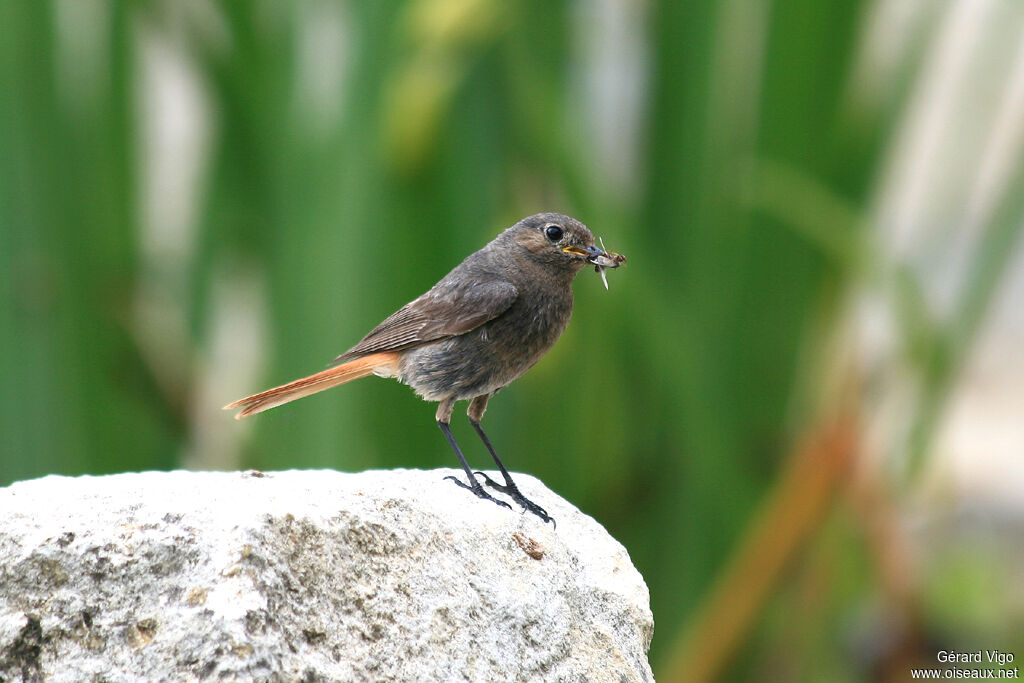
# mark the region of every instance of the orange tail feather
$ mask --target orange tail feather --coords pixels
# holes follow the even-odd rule
[[[393,375],[397,367],[398,352],[381,352],[362,357],[271,389],[243,398],[223,407],[227,410],[243,408],[235,417],[240,419],[353,380],[375,373]]]

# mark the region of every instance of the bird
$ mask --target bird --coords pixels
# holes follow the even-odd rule
[[[545,522],[555,522],[545,509],[523,496],[480,424],[491,398],[538,363],[565,330],[573,309],[572,281],[583,268],[591,264],[604,277],[604,268],[617,268],[626,258],[595,245],[594,235],[583,223],[565,214],[545,212],[523,218],[466,258],[426,292],[390,315],[347,351],[336,357],[328,369],[232,402],[223,408],[239,411],[235,417],[240,419],[369,375],[392,378],[410,386],[424,400],[437,403],[435,420],[466,474],[467,482],[453,476],[445,477],[479,497],[511,510],[509,503],[492,496],[476,478],[449,426],[456,401],[468,400],[467,417],[495,463],[505,483],[498,483],[482,472],[476,472],[489,488],[502,493]]]

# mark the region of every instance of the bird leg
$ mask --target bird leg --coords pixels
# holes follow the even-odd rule
[[[542,521],[555,523],[553,518],[541,507],[525,497],[514,482],[506,468],[496,453],[491,443],[482,428],[479,421],[470,416],[469,420],[481,439],[495,462],[505,481],[504,485],[499,484],[482,472],[476,472],[476,474],[482,476],[488,486],[506,494],[525,509],[538,516]]]
[[[506,507],[511,510],[511,506],[504,502],[495,498],[488,493],[475,478],[450,429],[449,423],[443,422],[439,420],[437,423],[459,460],[465,472],[470,483],[468,484],[458,479],[454,476],[448,476],[444,479],[449,479],[461,487],[469,490],[478,497],[484,499],[489,500],[500,506]]]

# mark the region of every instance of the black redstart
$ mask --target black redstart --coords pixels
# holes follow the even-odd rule
[[[393,378],[412,387],[425,400],[439,402],[435,419],[466,473],[468,484],[449,476],[456,484],[504,507],[511,507],[490,495],[476,479],[449,428],[454,402],[469,399],[468,417],[506,481],[502,486],[478,471],[489,486],[504,493],[546,522],[552,520],[545,510],[523,496],[480,426],[489,398],[528,370],[550,349],[568,324],[573,306],[572,280],[588,263],[604,276],[604,269],[619,267],[626,257],[595,247],[593,234],[578,220],[556,213],[540,213],[521,220],[467,258],[428,291],[384,320],[353,347],[335,359],[335,367],[233,402],[224,409],[242,408],[235,418],[245,417],[370,374]]]

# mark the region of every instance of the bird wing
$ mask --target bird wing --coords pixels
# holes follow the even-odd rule
[[[518,291],[512,283],[500,278],[481,281],[450,283],[455,286],[442,286],[444,281],[420,297],[404,306],[373,329],[356,345],[335,359],[335,363],[372,353],[399,350],[427,342],[464,334],[497,317],[509,308],[518,296]]]

